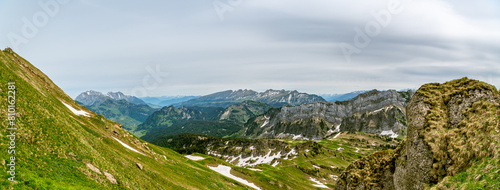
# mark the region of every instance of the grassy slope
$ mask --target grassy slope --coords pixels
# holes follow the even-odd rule
[[[312,177],[333,188],[337,178],[346,167],[352,162],[368,155],[374,152],[396,147],[398,141],[383,136],[365,133],[345,132],[334,138],[326,139],[315,141],[321,145],[316,151],[314,147],[309,148],[309,152],[300,152],[296,158],[291,160],[281,160],[279,164],[275,167],[265,164],[259,165],[255,167],[263,171],[253,171],[243,167],[237,167],[218,158],[197,153],[194,154],[208,158],[197,162],[204,165],[211,166],[215,166],[219,164],[227,165],[233,167],[232,174],[250,180],[263,189],[317,189],[317,187],[312,186],[313,182],[308,179]],[[308,141],[284,140],[280,140],[293,146],[303,143]],[[183,152],[181,147],[185,147],[184,144],[171,141],[173,148]],[[189,152],[205,151],[205,148],[198,150],[190,146]],[[218,144],[224,145],[224,139],[220,139],[221,140]],[[345,149],[341,151],[336,150],[341,147]],[[215,137],[208,137],[214,139],[219,139]],[[164,146],[169,143],[165,142]],[[356,151],[358,147],[360,151]]]
[[[198,163],[190,161],[171,150],[147,144],[122,129],[114,122],[92,113],[91,117],[76,116],[60,102],[63,101],[77,109],[89,111],[77,104],[40,71],[16,54],[8,50],[0,52],[0,101],[1,139],[0,160],[2,160],[0,179],[0,185],[6,189],[159,189],[245,189],[246,187],[215,173]],[[7,168],[5,164],[10,155],[6,154],[9,141],[6,136],[7,114],[7,84],[11,81],[16,82],[17,131],[16,142],[16,183],[12,183],[7,180]],[[95,173],[86,167],[87,162],[116,177],[118,184],[113,184],[103,175]],[[115,137],[144,153],[145,157],[125,148],[111,137]],[[144,166],[143,170],[138,169],[136,162]]]

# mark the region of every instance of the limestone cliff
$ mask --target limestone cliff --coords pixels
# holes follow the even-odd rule
[[[400,134],[404,133],[406,123],[405,112],[404,108],[413,93],[411,91],[405,92],[398,92],[394,90],[384,91],[373,90],[369,92],[362,94],[350,100],[341,102],[319,102],[304,104],[297,106],[287,106],[277,109],[272,109],[265,114],[255,118],[250,119],[245,126],[243,136],[250,138],[279,138],[302,139],[320,139],[340,131],[352,131],[391,135],[396,138]]]

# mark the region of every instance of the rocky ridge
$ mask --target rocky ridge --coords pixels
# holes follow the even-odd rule
[[[245,125],[245,130],[243,136],[249,138],[275,138],[306,139],[321,139],[336,132],[345,131],[353,131],[392,135],[393,137],[404,132],[406,124],[405,113],[404,109],[409,99],[413,93],[412,91],[402,92],[398,92],[394,90],[382,91],[373,90],[360,95],[350,100],[341,102],[319,102],[304,104],[296,106],[287,106],[277,109],[273,109],[262,115],[251,119]]]

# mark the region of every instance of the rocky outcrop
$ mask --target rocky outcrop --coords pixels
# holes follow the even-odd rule
[[[362,94],[351,100],[340,102],[316,102],[292,107],[290,106],[285,106],[279,109],[274,109],[261,116],[249,120],[244,131],[243,136],[250,138],[281,138],[304,139],[318,139],[323,138],[335,132],[344,131],[353,131],[392,135],[393,137],[403,132],[406,124],[405,113],[404,108],[413,92],[398,92],[394,90],[384,91],[373,90],[369,92]]]
[[[452,176],[464,171],[478,160],[485,157],[498,158],[498,141],[499,137],[500,99],[499,92],[492,86],[479,81],[464,78],[442,84],[434,83],[422,86],[412,98],[407,107],[408,134],[406,140],[401,143],[395,151],[379,152],[352,163],[341,176],[335,189],[396,189],[407,190],[429,188],[431,184],[436,184],[447,176]],[[373,162],[377,157],[379,161]]]

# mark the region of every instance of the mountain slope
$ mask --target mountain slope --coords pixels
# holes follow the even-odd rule
[[[404,109],[412,92],[398,92],[394,90],[384,91],[374,90],[360,95],[348,101],[330,103],[332,102],[319,102],[304,104],[296,106],[287,106],[277,109],[273,109],[262,115],[249,120],[245,125],[243,136],[249,138],[277,138],[300,139],[320,139],[341,131],[353,131],[373,133],[390,135],[394,137],[404,133],[406,122]]]
[[[493,86],[479,81],[463,78],[442,84],[434,83],[424,85],[415,93],[407,107],[408,129],[408,136],[398,147],[395,151],[378,152],[351,164],[341,176],[335,189],[424,189],[428,188],[447,189],[500,189],[500,173],[498,168],[500,140],[500,94]]]
[[[280,107],[284,105],[298,105],[306,103],[316,102],[321,101],[326,101],[321,97],[316,95],[312,95],[304,93],[300,93],[296,91],[276,90],[268,90],[264,92],[256,92],[252,90],[239,90],[235,91],[229,90],[227,91],[219,92],[194,99],[179,104],[176,106],[190,106],[213,107],[228,107],[242,102],[246,100],[250,100],[262,102],[270,105],[274,107]]]
[[[194,121],[203,120],[214,121],[218,120],[223,113],[225,108],[213,107],[187,107],[175,108],[173,105],[168,107],[163,107],[162,109],[155,112],[148,117],[145,122],[138,126],[138,130],[144,130],[148,131],[152,129],[169,127],[174,124],[181,123],[188,121]]]
[[[165,107],[149,116],[145,122],[138,127],[139,130],[146,135],[140,137],[149,140],[164,135],[171,135],[183,133],[196,133],[219,137],[234,136],[238,136],[244,123],[250,118],[264,113],[272,107],[269,105],[264,103],[253,101],[243,101],[243,102],[226,108],[218,107],[186,107],[176,108],[173,106]]]
[[[9,171],[13,169],[11,173],[1,172],[0,186],[4,189],[246,189],[247,187],[233,180],[229,180],[198,163],[190,161],[177,153],[171,150],[151,145],[133,136],[119,127],[116,123],[94,113],[79,105],[68,96],[43,73],[10,49],[0,51],[0,99],[8,100],[8,82],[15,82],[15,88],[16,96],[15,101],[16,113],[15,126],[17,130],[14,138],[5,134],[10,134],[5,125],[7,120],[7,103],[3,100],[0,104],[0,117],[3,122],[0,130],[1,150],[0,158],[2,171]],[[15,154],[6,154],[10,148],[15,143]],[[11,167],[11,156],[15,157],[15,167]],[[7,179],[13,176],[16,182],[11,182]]]
[[[270,109],[273,108],[269,105],[261,102],[253,101],[243,101],[245,102],[228,107],[221,116],[219,120],[227,120],[236,122],[241,123],[245,123],[251,118],[262,114],[266,112]]]

